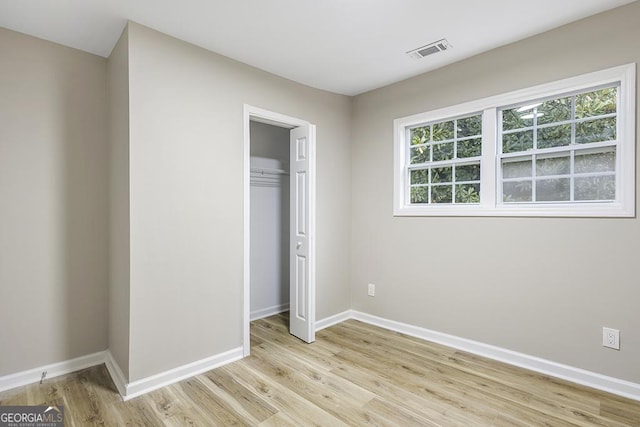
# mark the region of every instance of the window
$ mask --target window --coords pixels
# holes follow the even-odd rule
[[[635,203],[635,64],[631,64],[447,108],[395,120],[395,166],[394,215],[549,216],[634,216]]]
[[[502,203],[572,202],[616,201],[615,189],[617,132],[618,85],[609,87],[555,98],[526,105],[517,105],[499,111],[499,120],[501,124],[499,164]]]
[[[481,115],[477,114],[472,116],[428,124],[408,129],[410,141],[409,160],[408,170],[410,175],[410,204],[437,203],[457,204],[462,203],[475,203],[479,202],[480,180],[481,133]]]

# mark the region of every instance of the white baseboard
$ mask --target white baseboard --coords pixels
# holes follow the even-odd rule
[[[47,371],[46,379],[66,374],[104,363],[119,393],[125,401],[154,390],[235,361],[243,358],[242,347],[237,348],[167,371],[136,381],[128,383],[120,367],[109,350],[104,351],[62,362],[48,365],[9,375],[0,377],[0,392],[40,381],[41,376],[43,371]]]
[[[348,310],[316,322],[316,331],[326,328],[350,319],[354,319],[390,330],[437,343],[502,362],[632,399],[640,401],[640,384],[615,378],[487,344],[372,315],[354,310]],[[47,371],[47,379],[105,363],[109,373],[123,399],[127,400],[159,388],[238,360],[243,357],[243,348],[239,347],[228,351],[127,384],[125,376],[109,351],[103,351],[61,362],[47,365],[0,377],[0,391],[6,390],[38,382],[43,372]]]
[[[282,304],[253,311],[250,314],[250,321],[261,319],[267,317],[284,312],[288,311],[290,306],[288,302],[284,304]]]
[[[394,331],[461,350],[481,356],[506,363],[540,373],[632,399],[640,401],[640,384],[607,376],[529,355],[455,336],[404,323],[394,321],[352,310],[350,314],[353,319]]]
[[[120,391],[121,396],[125,401],[157,389],[180,381],[238,360],[243,358],[243,351],[242,346],[186,365],[185,365],[123,385],[124,393]]]
[[[43,372],[47,372],[45,380],[77,371],[104,363],[106,353],[102,351],[91,354],[60,362],[47,365],[0,377],[0,391],[3,391],[22,386],[38,382],[40,381]]]
[[[318,331],[337,324],[350,319],[353,318],[353,310],[346,310],[346,311],[339,313],[316,322],[315,326],[315,330]]]
[[[117,362],[115,360],[109,349],[105,353],[105,358],[104,362],[106,367],[117,390],[121,397],[124,397],[126,394],[126,378]]]

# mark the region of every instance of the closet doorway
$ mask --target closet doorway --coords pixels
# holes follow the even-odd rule
[[[244,218],[244,356],[250,353],[250,321],[285,311],[290,310],[290,333],[306,342],[313,342],[315,338],[315,126],[306,121],[245,105],[244,117],[245,131],[244,155],[245,159]]]

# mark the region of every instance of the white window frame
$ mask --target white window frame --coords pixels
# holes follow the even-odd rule
[[[635,140],[636,118],[635,110],[636,94],[635,84],[636,74],[636,64],[632,63],[553,82],[415,115],[394,119],[394,216],[488,216],[571,217],[635,217]],[[616,196],[615,201],[570,203],[503,203],[497,193],[502,184],[498,180],[500,166],[498,152],[498,112],[501,108],[543,98],[559,97],[568,93],[582,91],[609,84],[619,84],[618,101],[616,160]],[[427,123],[444,121],[482,112],[482,140],[480,204],[410,204],[409,192],[410,180],[408,169],[410,142],[407,129]]]

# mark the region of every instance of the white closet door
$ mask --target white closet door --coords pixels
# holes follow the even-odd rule
[[[314,204],[315,200],[314,164],[315,156],[315,125],[299,126],[291,131],[290,144],[290,195],[291,199],[290,208],[290,333],[308,343],[315,341],[315,220],[314,216],[315,208]]]

